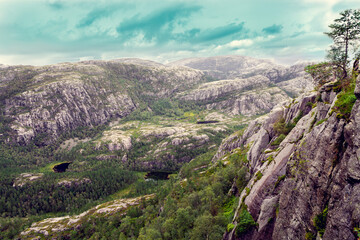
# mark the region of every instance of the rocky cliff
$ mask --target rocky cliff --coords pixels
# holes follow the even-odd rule
[[[134,65],[135,60],[130,63],[118,61],[94,61],[75,63],[67,63],[42,67],[20,66],[3,68],[0,72],[0,93],[4,115],[11,119],[11,127],[15,133],[15,141],[22,144],[27,144],[36,137],[41,138],[40,142],[47,144],[51,143],[66,131],[73,130],[80,126],[86,126],[91,127],[106,123],[111,119],[124,117],[133,111],[147,97],[153,99],[171,96],[172,93],[189,88],[204,81],[203,74],[199,71],[186,68],[174,68],[162,66],[145,66],[141,64]]]
[[[65,63],[40,67],[24,66],[3,66],[0,70],[0,96],[3,124],[9,126],[11,130],[1,135],[8,142],[12,141],[25,145],[35,140],[37,144],[46,145],[52,143],[66,132],[73,131],[79,127],[92,127],[105,124],[114,119],[120,119],[128,115],[140,106],[147,106],[149,111],[153,102],[159,99],[169,99],[183,103],[189,103],[211,110],[221,111],[231,115],[241,115],[252,116],[269,112],[279,101],[290,99],[289,95],[297,95],[302,91],[312,87],[312,83],[305,74],[302,67],[286,67],[275,65],[268,61],[236,56],[238,57],[218,57],[214,66],[208,63],[213,61],[213,57],[203,61],[206,66],[202,67],[197,64],[173,64],[167,65],[139,59],[124,59],[108,61],[87,61],[76,63]],[[215,81],[208,76],[214,76],[214,72],[221,71],[220,77],[228,78]]]
[[[219,56],[217,57],[184,59],[176,62],[170,63],[171,66],[185,66],[200,70],[215,81],[203,84],[190,91],[180,93],[178,97],[183,100],[192,101],[196,101],[201,104],[205,105],[207,109],[213,109],[220,110],[235,115],[240,114],[250,116],[269,112],[275,105],[282,101],[287,100],[302,93],[313,89],[313,85],[308,76],[304,71],[305,63],[294,65],[289,67],[278,65],[268,60],[257,59],[243,56]]]
[[[209,76],[217,80],[228,79],[244,79],[259,75],[267,78],[271,83],[275,84],[292,95],[297,96],[301,92],[312,90],[313,86],[309,81],[309,77],[305,73],[303,68],[311,63],[299,63],[292,66],[285,66],[277,64],[269,60],[252,58],[253,57],[242,56],[238,56],[220,56],[204,58],[190,58],[181,60],[168,64],[172,66],[186,66],[195,69],[199,69]]]
[[[290,103],[280,105],[268,115],[252,122],[242,136],[234,135],[223,141],[213,161],[227,160],[228,154],[239,148],[248,148],[248,161],[249,173],[252,177],[245,188],[240,194],[240,202],[233,220],[235,228],[224,235],[225,239],[356,239],[354,228],[359,226],[360,220],[359,208],[360,204],[360,175],[359,148],[360,140],[357,132],[359,131],[360,103],[359,95],[360,81],[360,76],[357,80],[355,94],[357,99],[352,109],[350,117],[344,117],[344,112],[339,112],[337,108],[341,103],[343,97],[336,93],[336,83],[329,83],[325,85],[317,92],[313,92],[302,96]],[[240,215],[244,211],[248,211],[256,223],[256,228],[245,224]]]

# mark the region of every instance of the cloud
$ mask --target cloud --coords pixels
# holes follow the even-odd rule
[[[112,13],[116,11],[116,8],[108,7],[106,8],[104,8],[96,9],[90,12],[82,19],[80,21],[77,25],[78,29],[79,28],[87,27],[91,25],[97,20],[105,17],[109,17]]]
[[[60,10],[65,8],[65,5],[63,1],[61,0],[48,0],[47,3],[49,7],[55,10]]]
[[[235,0],[214,1],[166,0],[141,1],[113,0],[90,1],[86,0],[39,0],[35,1],[21,0],[0,0],[0,62],[14,64],[24,63],[31,64],[51,63],[65,61],[76,61],[84,57],[99,59],[103,58],[138,57],[164,61],[196,56],[239,54],[260,57],[284,58],[288,59],[317,57],[321,59],[325,54],[325,50],[331,41],[322,33],[329,30],[328,27],[343,9],[354,7],[358,0],[305,0],[295,1],[273,0],[258,0],[254,2],[247,2]]]
[[[245,39],[241,40],[235,40],[229,43],[229,46],[232,47],[237,48],[242,47],[246,47],[251,46],[254,42],[253,40],[249,39]]]
[[[240,33],[243,37],[249,32],[244,26],[245,22],[240,22],[242,23],[232,23],[227,25],[205,30],[199,33],[197,37],[197,40],[201,42],[212,41],[230,36],[236,34]]]
[[[226,44],[222,45],[218,45],[215,49],[216,51],[228,49],[229,50],[238,50],[242,48],[246,48],[249,47],[254,44],[254,40],[250,39],[244,39],[240,40],[234,40]]]
[[[336,3],[343,1],[341,0],[302,0],[305,2],[303,3],[310,4],[312,3],[313,4],[315,3],[325,5],[323,4],[328,5],[333,5],[338,4]]]
[[[283,26],[282,25],[278,25],[274,24],[275,25],[272,25],[268,27],[262,29],[262,33],[263,32],[266,34],[272,35],[281,33],[283,29]]]
[[[170,39],[169,35],[174,31],[175,25],[179,25],[184,24],[184,21],[188,18],[194,13],[199,11],[202,7],[196,6],[175,5],[154,12],[148,15],[142,17],[138,15],[126,20],[122,21],[116,29],[121,39],[127,39],[136,37],[136,35],[143,34],[144,40],[149,41],[156,40],[159,42],[165,41]]]

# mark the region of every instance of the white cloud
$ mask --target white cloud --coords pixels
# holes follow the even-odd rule
[[[229,43],[228,46],[231,47],[247,47],[252,45],[253,44],[253,40],[249,39],[245,39],[241,40],[235,40]]]
[[[45,53],[47,54],[43,54],[33,55],[34,54],[28,55],[17,54],[11,55],[3,55],[5,54],[0,55],[0,64],[11,65],[30,65],[39,66],[58,63],[61,62],[74,62],[79,60],[79,58],[68,55],[70,54],[49,53]]]
[[[84,57],[80,57],[79,60],[81,61],[94,60],[94,56],[82,56]]]
[[[228,49],[250,47],[255,42],[251,39],[244,39],[240,40],[234,40],[228,43],[223,45],[219,45],[214,48],[215,51],[227,50]]]
[[[326,5],[328,5],[332,6],[342,1],[340,0],[303,0],[304,3],[311,4],[318,3]]]

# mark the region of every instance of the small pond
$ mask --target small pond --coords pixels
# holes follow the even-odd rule
[[[58,173],[65,172],[71,163],[72,162],[66,162],[58,164],[53,167],[53,171]]]
[[[214,120],[211,120],[207,121],[198,121],[197,124],[204,124],[213,123],[217,123],[220,121]]]
[[[167,180],[169,179],[169,175],[173,173],[169,172],[165,172],[155,171],[151,171],[153,172],[149,172],[145,175],[145,179],[162,180]]]

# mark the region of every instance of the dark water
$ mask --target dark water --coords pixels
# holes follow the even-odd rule
[[[72,162],[64,162],[66,163],[62,163],[54,166],[53,168],[54,172],[59,172],[57,173],[65,172],[71,163]]]
[[[212,120],[208,121],[198,121],[197,124],[202,124],[213,123],[217,123],[220,121],[215,120]]]
[[[154,172],[149,172],[145,175],[145,179],[162,180],[168,180],[169,178],[169,174],[170,176],[171,172],[160,172],[152,171]]]

